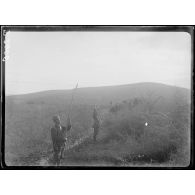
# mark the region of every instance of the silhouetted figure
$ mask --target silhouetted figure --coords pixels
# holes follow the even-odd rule
[[[94,122],[93,125],[94,133],[93,138],[94,142],[96,142],[98,133],[99,133],[100,124],[100,120],[98,116],[98,113],[96,108],[95,106],[93,113],[93,118]]]
[[[53,158],[54,160],[54,164],[55,164],[59,165],[60,163],[61,158],[63,157],[63,153],[65,148],[65,144],[67,140],[67,130],[68,132],[71,128],[70,118],[68,117],[67,123],[67,127],[62,126],[60,121],[60,117],[58,116],[54,116],[53,119],[54,125],[51,129],[51,136],[53,144],[53,150],[54,154]]]

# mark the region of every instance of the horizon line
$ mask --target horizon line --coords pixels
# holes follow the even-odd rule
[[[116,85],[106,85],[85,87],[81,87],[79,88],[79,82],[78,84],[78,88],[76,89],[81,89],[92,88],[109,87],[117,87],[129,85],[142,84],[159,84],[168,86],[181,88],[185,89],[190,90],[190,88],[183,87],[175,85],[168,84],[157,82],[137,82],[135,83],[124,84]],[[10,94],[5,94],[5,96],[11,96],[26,95],[38,93],[42,93],[52,91],[70,91],[76,88],[69,88],[67,89],[56,89],[46,90],[38,91],[27,93]]]

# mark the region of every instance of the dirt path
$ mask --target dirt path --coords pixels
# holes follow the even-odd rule
[[[71,145],[67,145],[64,152],[64,156],[66,156],[66,155],[71,153],[72,151],[77,149],[80,148],[85,145],[86,148],[88,144],[92,142],[92,136],[90,135],[91,136],[83,137],[77,140],[74,144]],[[36,166],[53,166],[52,159],[53,153],[52,151],[48,151],[44,156],[41,156],[41,158],[39,160],[35,162]],[[68,161],[67,162],[67,157],[66,159],[62,159],[61,162],[61,166],[66,165],[67,165]]]

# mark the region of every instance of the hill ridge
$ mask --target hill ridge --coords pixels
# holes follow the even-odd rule
[[[87,87],[79,87],[78,90],[90,90],[112,88],[129,87],[133,87],[140,86],[140,87],[144,85],[147,87],[152,85],[153,86],[172,87],[170,88],[172,88],[184,90],[191,91],[188,89],[183,87],[171,85],[166,84],[162,83],[154,82],[140,82],[136,83],[127,84],[115,85],[109,85],[103,86]],[[23,94],[19,94],[7,95],[7,97],[11,97],[26,96],[42,94],[47,94],[63,92],[62,93],[68,92],[68,93],[72,91],[74,88],[72,89],[64,89],[48,90],[41,91],[28,93]]]

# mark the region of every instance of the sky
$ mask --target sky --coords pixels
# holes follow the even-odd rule
[[[6,50],[7,58],[5,64],[5,83],[6,95],[17,94],[23,94],[47,90],[64,89],[72,89],[78,83],[80,87],[87,87],[104,86],[128,84],[143,82],[154,82],[183,87],[190,89],[191,75],[191,38],[189,34],[184,32],[80,32],[8,32],[6,38]]]

